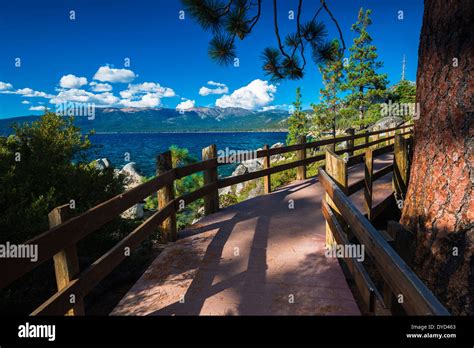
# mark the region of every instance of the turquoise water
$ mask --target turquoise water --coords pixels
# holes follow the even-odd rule
[[[172,144],[189,150],[190,154],[199,159],[201,158],[201,149],[215,143],[218,149],[225,150],[226,146],[229,150],[254,150],[261,147],[266,144],[271,145],[278,142],[285,142],[287,133],[275,132],[241,133],[155,133],[133,134],[98,134],[91,136],[91,142],[99,147],[94,149],[89,156],[91,160],[107,157],[115,168],[120,168],[127,163],[126,158],[127,152],[129,155],[129,161],[137,163],[137,168],[143,175],[150,176],[155,175],[155,159],[158,154],[167,151]],[[219,175],[224,176],[230,175],[236,165],[227,165],[219,167]]]

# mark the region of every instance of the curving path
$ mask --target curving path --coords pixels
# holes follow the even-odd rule
[[[200,222],[181,232],[177,242],[168,245],[115,308],[110,315],[360,315],[359,309],[349,288],[337,259],[324,257],[325,221],[321,212],[323,189],[316,178],[295,182],[270,194],[251,199],[203,218]],[[374,188],[378,194],[376,201],[391,193],[391,173],[379,180]],[[351,168],[349,183],[363,177],[363,164]],[[375,160],[375,171],[392,162],[392,155],[388,154]],[[353,195],[353,201],[362,209],[362,191]]]

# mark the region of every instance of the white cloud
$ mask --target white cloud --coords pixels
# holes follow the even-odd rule
[[[0,91],[4,91],[8,90],[12,88],[12,85],[9,83],[1,82],[0,80]]]
[[[278,110],[288,110],[289,108],[290,107],[286,104],[281,104],[283,105],[271,105],[262,107],[259,111],[263,111]]]
[[[55,96],[48,94],[44,92],[36,91],[30,88],[22,88],[24,89],[19,89],[14,92],[14,94],[19,94],[26,97],[34,97],[51,98]]]
[[[127,99],[122,99],[120,102],[121,105],[128,107],[156,107],[160,105],[161,101],[160,97],[155,93],[148,93],[144,95],[139,99],[135,100]]]
[[[239,107],[251,110],[253,110],[264,107],[274,100],[274,95],[277,91],[277,87],[268,83],[268,81],[264,81],[257,79],[251,82],[246,86],[239,88],[229,95],[225,95],[215,101],[216,106],[225,108],[228,107]]]
[[[84,77],[78,77],[74,75],[70,74],[69,74],[62,77],[61,76],[60,83],[60,87],[65,88],[78,88],[82,86],[87,84],[87,79]]]
[[[224,84],[217,82],[212,81],[208,81],[207,84],[213,86],[217,87],[215,88],[209,88],[205,86],[201,87],[198,93],[202,96],[207,96],[213,94],[219,95],[220,94],[225,94],[229,92],[228,87]]]
[[[111,85],[107,83],[98,83],[93,81],[89,84],[91,87],[92,91],[97,92],[108,92],[112,90],[113,89]]]
[[[24,100],[20,103],[25,104],[30,104],[30,102],[26,100]]]
[[[127,89],[120,92],[120,96],[123,98],[119,103],[123,105],[129,107],[156,107],[161,105],[161,99],[165,97],[172,97],[176,96],[174,90],[170,88],[161,86],[159,83],[149,82],[145,82],[140,84],[129,84]]]
[[[211,80],[212,81],[208,81],[207,84],[210,85],[221,87],[226,87],[226,85],[222,83],[216,82],[215,82]]]
[[[55,104],[59,104],[67,102],[92,103],[102,106],[110,106],[115,104],[119,102],[119,98],[108,92],[104,93],[96,94],[80,89],[68,89],[70,90],[61,91],[58,95],[53,97],[50,101],[50,103]]]
[[[32,106],[27,110],[36,111],[45,111],[46,107],[44,106]]]
[[[176,110],[185,110],[193,108],[195,105],[195,100],[187,100],[180,103],[176,106]]]
[[[173,89],[166,87],[162,87],[159,83],[149,82],[145,82],[140,84],[129,84],[128,89],[120,92],[121,97],[125,99],[129,99],[134,97],[138,95],[150,93],[156,94],[159,97],[173,97],[176,95]]]
[[[104,82],[118,83],[116,82],[126,83],[131,82],[136,76],[134,72],[130,70],[126,69],[115,69],[108,66],[101,66],[98,70],[93,77],[94,80],[98,80]]]

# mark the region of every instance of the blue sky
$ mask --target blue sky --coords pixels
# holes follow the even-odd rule
[[[318,100],[322,77],[312,62],[307,66],[305,79],[272,84],[262,71],[260,55],[264,47],[276,45],[272,21],[271,1],[264,0],[262,17],[252,33],[246,40],[237,42],[237,52],[240,63],[239,67],[222,67],[209,59],[207,52],[210,33],[205,32],[187,15],[184,21],[179,19],[179,12],[182,8],[180,0],[56,0],[17,0],[0,2],[0,30],[2,37],[0,48],[0,118],[43,113],[39,109],[44,104],[54,110],[56,104],[66,100],[75,101],[94,102],[97,106],[108,105],[124,107],[143,106],[158,106],[174,108],[181,103],[182,107],[197,106],[246,106],[257,109],[290,104],[294,97],[296,87],[301,86],[305,108]],[[423,0],[327,0],[328,4],[341,26],[347,46],[351,46],[354,36],[350,29],[360,7],[372,9],[373,24],[369,29],[384,65],[380,72],[388,73],[390,85],[400,80],[402,58],[405,53],[407,59],[406,78],[415,81],[419,36],[422,20]],[[295,22],[288,19],[288,11],[297,9],[297,1],[279,0],[280,33],[294,32]],[[303,20],[312,17],[319,4],[318,0],[304,0]],[[327,15],[323,14],[318,17],[327,24],[329,38],[337,37],[337,31]],[[75,10],[75,20],[70,20],[70,10]],[[16,58],[21,58],[21,67],[15,67]],[[202,87],[208,88],[218,94],[208,94]],[[401,9],[404,16],[403,21],[397,18]],[[130,66],[124,66],[126,57],[130,59]]]

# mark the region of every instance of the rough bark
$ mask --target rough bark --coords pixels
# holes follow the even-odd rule
[[[414,262],[415,271],[453,314],[474,314],[474,201],[471,196],[474,179],[473,162],[473,141],[474,49],[473,28],[474,0],[426,0],[420,40],[416,98],[421,108],[420,119],[415,122],[415,137],[414,156],[408,190],[401,221],[417,234],[416,252]],[[454,67],[456,57],[459,65]]]

